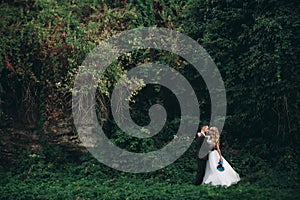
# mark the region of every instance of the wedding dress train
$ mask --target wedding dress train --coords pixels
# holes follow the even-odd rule
[[[209,153],[209,157],[206,166],[205,175],[203,181],[204,185],[205,184],[215,185],[213,186],[219,185],[228,187],[233,184],[237,183],[240,179],[239,175],[222,156],[223,162],[224,171],[219,171],[217,168],[219,159],[219,155],[217,151],[215,150],[214,150]]]

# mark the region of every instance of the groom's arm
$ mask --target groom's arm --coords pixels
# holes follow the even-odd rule
[[[199,132],[197,133],[198,137],[205,137],[207,135],[203,134],[205,133]]]
[[[194,140],[197,140],[199,138],[204,137],[206,136],[201,133],[201,132],[197,132],[195,135]]]

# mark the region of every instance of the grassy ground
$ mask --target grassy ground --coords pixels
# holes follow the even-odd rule
[[[160,170],[154,172],[141,174],[135,174],[120,172],[112,169],[100,163],[88,153],[81,156],[73,155],[73,160],[68,157],[64,157],[62,152],[54,151],[55,148],[50,148],[48,153],[45,151],[38,154],[24,154],[20,153],[20,164],[4,168],[0,166],[0,199],[10,199],[14,200],[21,199],[102,199],[112,200],[117,199],[149,199],[153,200],[162,199],[220,199],[224,200],[229,199],[279,199],[300,199],[299,168],[299,163],[297,159],[298,151],[283,149],[283,153],[278,154],[278,158],[272,162],[268,160],[269,156],[264,156],[264,152],[268,155],[269,151],[263,151],[262,147],[258,145],[251,145],[252,147],[236,153],[229,152],[224,150],[224,155],[236,171],[240,174],[241,180],[239,183],[228,188],[222,187],[217,187],[206,185],[194,186],[193,182],[195,178],[197,165],[194,156],[194,150],[192,147],[174,163]]]
[[[205,199],[296,199],[300,199],[299,190],[299,186],[285,184],[286,186],[274,183],[274,179],[270,179],[266,176],[259,177],[256,181],[251,180],[251,177],[243,177],[239,183],[228,188],[220,187],[216,187],[205,185],[195,186],[192,184],[195,174],[192,172],[179,172],[175,177],[170,174],[164,174],[170,177],[163,176],[158,172],[153,176],[146,177],[146,175],[120,173],[107,168],[100,170],[97,166],[92,169],[93,163],[86,163],[82,165],[67,166],[58,170],[51,164],[40,164],[28,169],[24,172],[16,174],[1,170],[0,191],[0,199],[110,199]]]

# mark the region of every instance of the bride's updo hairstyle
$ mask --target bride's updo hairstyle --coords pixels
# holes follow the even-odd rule
[[[220,139],[220,135],[217,127],[210,127],[209,130],[210,139],[213,144],[216,144],[219,140]]]

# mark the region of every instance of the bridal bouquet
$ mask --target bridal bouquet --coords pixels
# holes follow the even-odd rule
[[[221,162],[219,161],[217,166],[217,170],[221,172],[223,172],[224,171],[223,162]]]

